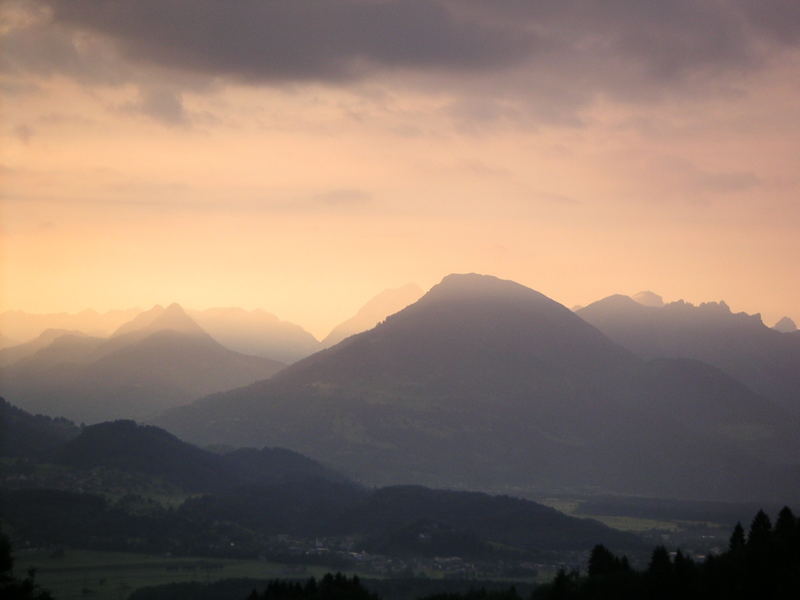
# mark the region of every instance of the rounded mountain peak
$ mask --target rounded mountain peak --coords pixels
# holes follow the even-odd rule
[[[498,298],[502,297],[513,298],[538,298],[556,304],[556,303],[537,291],[510,280],[501,279],[495,276],[475,273],[454,274],[444,276],[441,282],[431,288],[420,301],[440,300],[445,299],[449,300],[486,298],[491,297]]]

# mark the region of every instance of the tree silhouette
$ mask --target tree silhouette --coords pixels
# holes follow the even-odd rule
[[[740,522],[738,521],[730,538],[729,545],[729,551],[733,553],[739,552],[743,550],[746,542],[744,530]]]
[[[13,573],[13,557],[10,541],[1,530],[0,533],[0,597],[4,600],[52,600],[50,593],[36,585],[34,578],[35,574],[34,570],[29,571],[27,577],[23,579],[16,578]]]

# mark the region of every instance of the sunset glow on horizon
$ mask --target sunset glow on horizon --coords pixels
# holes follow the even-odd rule
[[[0,19],[0,308],[44,312],[141,307],[177,302],[187,307],[236,306],[265,309],[321,337],[378,292],[413,281],[427,290],[450,272],[480,272],[518,281],[570,307],[614,294],[652,290],[668,300],[726,301],[735,312],[761,313],[767,326],[786,315],[800,322],[800,4],[786,1],[612,2],[602,11],[588,1],[572,12],[557,2],[348,1],[284,3],[245,1],[223,11],[211,1],[28,1],[3,2]],[[296,36],[281,34],[288,24],[301,24]]]

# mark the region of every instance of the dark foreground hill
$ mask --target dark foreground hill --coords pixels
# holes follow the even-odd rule
[[[189,491],[217,491],[245,484],[277,484],[307,480],[346,481],[344,477],[332,470],[295,452],[281,448],[243,448],[224,454],[217,454],[184,442],[164,430],[152,426],[140,425],[127,419],[84,427],[78,436],[53,449],[47,457],[54,463],[84,469],[103,467],[160,478]]]
[[[117,418],[143,418],[170,407],[187,403],[198,396],[247,384],[270,376],[282,368],[283,364],[270,359],[237,353],[225,348],[204,331],[176,304],[165,308],[158,306],[123,325],[109,338],[96,338],[66,333],[50,338],[36,351],[0,371],[0,392],[20,406],[32,411],[61,416],[88,423]]]
[[[12,405],[0,397],[0,457],[43,457],[56,448],[80,434],[80,428],[65,418],[53,418],[41,415],[32,415]]]
[[[478,275],[450,275],[418,301],[372,329],[291,366],[268,381],[204,399],[162,415],[156,423],[194,442],[245,445],[279,444],[320,459],[373,484],[422,483],[428,485],[490,490],[513,489],[635,493],[662,496],[737,500],[796,497],[800,491],[796,454],[795,422],[779,408],[713,367],[692,361],[647,362],[618,345],[562,305],[516,283]]]
[[[590,520],[573,518],[530,501],[476,493],[436,490],[415,486],[370,490],[351,482],[330,469],[296,453],[279,448],[243,449],[221,455],[192,446],[157,428],[119,420],[83,428],[79,435],[48,450],[43,460],[38,450],[29,460],[0,465],[0,509],[4,519],[29,545],[58,544],[95,548],[222,555],[258,555],[271,548],[277,553],[289,551],[285,536],[302,539],[312,548],[317,538],[329,538],[379,554],[395,556],[469,556],[489,560],[508,558],[519,560],[550,553],[584,551],[599,540],[618,548],[640,549],[640,539]],[[190,494],[177,506],[166,507],[143,495],[143,481],[167,482]],[[113,473],[128,474],[130,478],[115,477],[115,489],[92,495],[78,491],[86,482],[103,477],[110,481]],[[37,418],[18,410],[17,420],[36,422]],[[51,480],[60,489],[47,489]],[[137,487],[125,491],[126,482]]]

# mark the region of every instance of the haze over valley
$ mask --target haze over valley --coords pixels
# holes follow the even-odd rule
[[[0,599],[17,600],[780,600],[800,597],[800,6],[796,0],[497,0],[1,0],[0,19]]]

